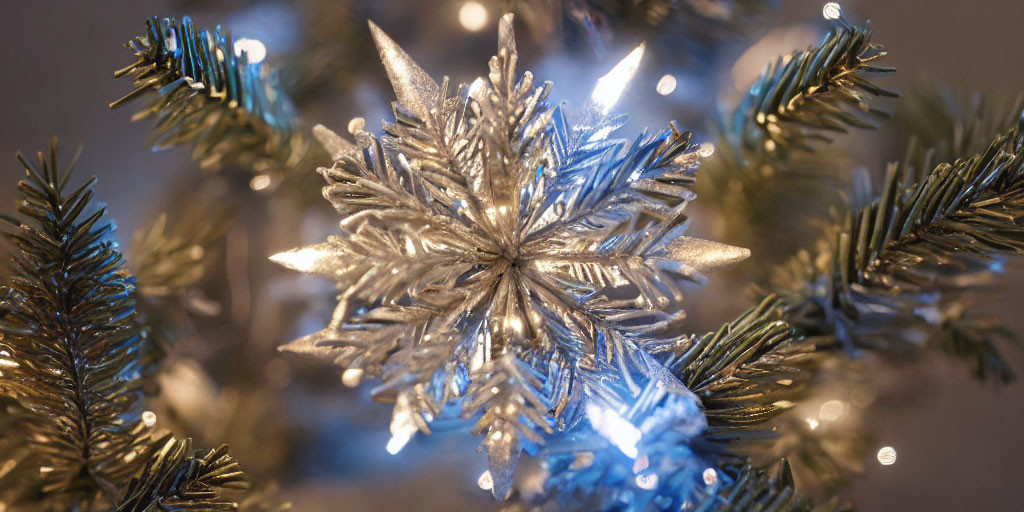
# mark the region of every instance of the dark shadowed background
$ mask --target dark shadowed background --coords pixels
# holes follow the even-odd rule
[[[184,149],[150,153],[146,143],[148,124],[130,122],[130,109],[109,111],[106,104],[128,91],[128,83],[114,81],[111,72],[133,60],[122,45],[129,37],[141,31],[146,16],[194,14],[200,27],[222,22],[238,2],[167,2],[4,1],[0,13],[5,25],[0,32],[0,155],[2,211],[13,211],[14,185],[22,171],[12,156],[19,149],[31,153],[43,147],[51,135],[59,135],[66,146],[82,143],[86,148],[79,167],[100,177],[96,195],[109,204],[108,214],[118,221],[122,240],[153,211],[154,200],[175,173],[192,166]],[[1024,486],[1024,387],[1020,383],[999,388],[977,384],[964,369],[937,358],[927,358],[904,373],[897,396],[913,396],[906,402],[878,404],[866,421],[878,432],[878,445],[892,445],[898,452],[897,463],[888,467],[870,460],[864,473],[842,494],[863,510],[1024,510],[1020,484]],[[1024,89],[1023,31],[1024,3],[1001,0],[858,0],[843,2],[844,10],[855,19],[871,18],[877,39],[886,45],[898,74],[884,81],[889,88],[904,89],[920,78],[1011,95]],[[309,467],[304,473],[318,476],[315,482],[302,487],[285,485],[300,510],[447,510],[466,507],[495,508],[477,490],[425,470],[396,477],[380,467],[359,468],[362,461],[354,458],[340,477]],[[390,29],[392,35],[434,74],[448,68],[446,46],[433,39],[448,38],[446,44],[459,46],[462,34],[423,30],[407,33]],[[333,103],[316,112],[303,112],[305,120],[343,129],[348,118],[361,115],[373,126],[386,107],[387,90],[378,97]],[[1011,264],[1010,290],[986,301],[1019,331],[1024,332],[1024,273],[1020,261]],[[779,11],[766,17],[766,23],[777,26],[820,19],[821,1],[782,0]],[[430,10],[451,8],[452,1],[380,0],[376,9]],[[879,168],[890,155],[865,146],[854,153],[868,168]],[[648,103],[640,121],[661,124],[666,110]],[[426,464],[450,465],[442,454],[419,450]],[[1024,358],[1018,350],[1009,355],[1018,371],[1024,368]],[[493,47],[489,44],[479,52],[478,69]],[[644,95],[643,101],[656,102],[660,97]]]

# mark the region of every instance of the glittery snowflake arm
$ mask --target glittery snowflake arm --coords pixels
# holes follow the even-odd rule
[[[109,106],[115,108],[146,97],[149,101],[133,116],[134,120],[155,118],[153,145],[157,148],[191,144],[193,158],[206,168],[217,169],[227,165],[237,165],[255,172],[275,175],[296,165],[304,155],[309,144],[299,126],[295,111],[287,95],[279,86],[275,75],[262,64],[266,49],[256,40],[233,40],[230,33],[218,26],[214,32],[197,30],[188,16],[181,19],[152,17],[146,21],[146,33],[125,44],[137,57],[136,62],[114,73],[115,78],[133,76],[134,90]]]
[[[595,455],[587,454],[556,461],[550,472],[559,476],[549,480],[542,492],[530,496],[523,502],[506,508],[504,512],[544,511],[551,510],[578,511],[615,509],[630,512],[649,510],[692,510],[704,512],[735,512],[753,510],[781,512],[849,512],[852,508],[837,498],[815,505],[811,499],[798,491],[788,461],[782,458],[776,470],[766,470],[748,465],[732,466],[719,471],[708,467],[704,472],[689,466],[657,478],[658,471],[651,466],[651,461],[640,459],[641,463],[624,472],[600,466],[600,461]],[[674,491],[660,494],[651,491],[662,482],[661,477],[675,484]],[[694,479],[699,480],[696,490],[682,491]]]
[[[520,450],[538,450],[550,437],[569,433],[635,456],[642,430],[639,424],[657,403],[676,404],[658,417],[685,415],[686,441],[706,425],[693,395],[646,349],[668,337],[665,329],[679,318],[680,283],[703,281],[700,273],[747,257],[746,250],[685,237],[685,209],[701,152],[690,144],[690,135],[672,127],[652,137],[643,134],[632,145],[608,136],[622,124],[622,117],[608,115],[638,66],[642,48],[633,51],[600,80],[587,106],[569,115],[546,103],[552,84],[535,86],[531,73],[516,74],[517,55],[510,14],[499,22],[498,54],[490,61],[489,74],[449,96],[447,79],[439,86],[386,35],[371,23],[371,31],[396,94],[395,119],[379,137],[357,130],[354,144],[322,127],[315,132],[335,160],[333,167],[320,169],[327,182],[324,193],[342,216],[341,233],[320,244],[275,255],[274,261],[335,281],[340,289],[339,303],[329,327],[290,344],[285,349],[318,355],[345,367],[346,382],[355,383],[364,373],[382,378],[374,398],[395,403],[387,449],[394,454],[418,431],[429,432],[430,422],[450,410],[478,420],[473,431],[483,433],[494,494],[506,497]]]

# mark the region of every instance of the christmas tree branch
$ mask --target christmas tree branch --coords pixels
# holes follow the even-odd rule
[[[88,510],[112,506],[123,488],[144,463],[156,456],[163,441],[154,442],[150,430],[152,423],[139,418],[144,380],[152,349],[136,315],[135,286],[114,243],[107,238],[114,227],[103,220],[104,209],[92,205],[93,177],[74,191],[67,186],[75,161],[63,171],[58,169],[56,139],[47,154],[39,153],[38,165],[31,165],[19,152],[18,159],[25,166],[27,177],[18,184],[23,199],[17,204],[23,219],[3,218],[15,227],[5,235],[12,247],[12,274],[3,288],[0,348],[0,395],[13,402],[0,418],[25,432],[30,451],[18,465],[23,469],[34,468],[42,485],[38,496],[31,497],[54,508]],[[137,478],[147,478],[156,461]]]
[[[727,470],[730,479],[713,493],[703,498],[692,510],[726,512],[752,510],[768,511],[833,512],[852,510],[850,506],[834,498],[815,507],[808,498],[797,492],[788,460],[782,459],[776,475],[772,475],[766,471],[748,465]]]
[[[132,76],[135,90],[109,105],[112,109],[144,97],[150,97],[148,102],[132,119],[155,118],[154,148],[188,144],[193,145],[192,155],[203,167],[217,169],[227,165],[239,166],[260,173],[279,176],[282,171],[293,168],[305,155],[309,146],[307,137],[300,129],[294,108],[287,96],[279,87],[275,76],[261,65],[264,49],[258,41],[242,45],[219,27],[213,33],[195,30],[190,17],[180,19],[152,17],[146,21],[146,33],[125,44],[135,53],[137,61],[115,73],[115,78]]]
[[[850,211],[842,223],[833,226],[815,259],[805,252],[777,275],[776,284],[787,290],[794,323],[809,335],[833,335],[848,348],[912,349],[935,330],[949,324],[963,311],[964,293],[992,285],[1005,254],[1024,252],[1024,177],[1024,140],[1021,120],[1009,132],[996,138],[983,153],[937,166],[915,185],[904,184],[915,175],[907,165],[890,165],[882,195],[869,205]]]
[[[785,410],[806,393],[808,384],[822,356],[812,342],[797,335],[792,327],[783,320],[784,304],[778,297],[770,296],[732,322],[728,323],[714,333],[692,338],[686,343],[675,346],[666,364],[686,386],[701,398],[709,426],[704,436],[719,442],[729,442],[751,436],[764,435],[758,429]]]
[[[66,504],[89,503],[125,482],[136,467],[123,461],[139,448],[140,438],[123,419],[135,412],[140,399],[140,357],[145,348],[143,332],[134,319],[133,282],[113,244],[105,239],[113,226],[102,221],[103,209],[88,214],[95,178],[73,191],[66,189],[73,162],[64,173],[58,170],[56,141],[46,156],[40,151],[38,167],[31,164],[19,153],[18,158],[27,170],[27,177],[18,184],[23,197],[17,207],[26,219],[14,222],[15,230],[5,235],[18,252],[14,256],[14,272],[4,296],[8,310],[3,320],[4,343],[13,363],[3,374],[3,394],[15,398],[33,414],[53,420],[32,423],[37,430],[31,440],[42,462],[46,491],[63,497]]]
[[[775,232],[802,234],[803,226],[798,220],[807,214],[818,214],[815,208],[821,204],[808,199],[822,196],[821,188],[834,183],[846,165],[846,156],[836,150],[816,148],[814,142],[831,141],[831,133],[846,133],[847,127],[868,128],[874,127],[861,113],[876,117],[887,117],[887,113],[872,107],[869,96],[898,96],[868,80],[870,75],[892,73],[892,68],[876,66],[876,61],[887,54],[884,47],[870,41],[872,33],[869,25],[863,28],[841,22],[837,24],[819,45],[804,51],[797,51],[782,57],[762,74],[730,116],[723,121],[716,146],[716,156],[707,162],[702,172],[706,179],[699,182],[701,198],[720,205],[732,238],[741,240],[759,254],[768,255],[770,247],[759,246],[759,219],[771,218]],[[789,218],[798,221],[790,225],[777,214],[768,215],[783,201],[790,205]],[[783,198],[782,194],[799,200],[790,201]]]
[[[237,462],[227,453],[227,446],[223,445],[215,450],[192,450],[191,440],[179,441],[167,436],[155,445],[162,447],[147,463],[140,476],[130,482],[118,507],[117,512],[132,512],[201,510],[215,512],[237,510],[238,506],[234,501],[221,498],[218,490],[231,488],[240,489],[248,488],[243,473]]]

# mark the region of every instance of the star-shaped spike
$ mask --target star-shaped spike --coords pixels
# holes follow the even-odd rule
[[[396,94],[398,102],[401,106],[420,117],[425,119],[437,101],[440,91],[438,84],[400,47],[377,25],[370,21],[369,26],[371,33],[388,76]]]

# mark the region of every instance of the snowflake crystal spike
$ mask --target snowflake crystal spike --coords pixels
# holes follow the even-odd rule
[[[451,413],[478,420],[473,433],[484,433],[495,496],[507,496],[521,449],[535,450],[550,434],[587,428],[634,457],[636,439],[622,441],[605,424],[635,420],[629,412],[653,382],[660,393],[694,397],[646,351],[649,346],[672,341],[671,329],[681,318],[682,282],[703,283],[701,273],[748,257],[748,250],[682,236],[689,222],[682,210],[693,197],[692,186],[701,154],[690,142],[690,134],[670,127],[653,136],[643,134],[631,143],[608,136],[625,123],[624,116],[607,116],[634,74],[643,51],[641,46],[601,79],[583,110],[571,116],[546,101],[553,84],[535,85],[531,72],[516,78],[517,56],[510,14],[500,21],[498,54],[489,61],[489,74],[450,95],[447,77],[439,86],[392,39],[371,22],[369,26],[396,94],[395,123],[384,123],[382,136],[358,131],[355,145],[321,126],[314,131],[336,162],[319,170],[327,182],[322,192],[341,215],[341,233],[322,243],[273,255],[272,259],[285,266],[335,281],[340,291],[338,304],[328,328],[285,345],[282,349],[321,356],[345,368],[344,382],[355,385],[364,374],[382,379],[374,398],[395,403],[388,452],[397,453],[416,431],[428,432],[430,420]]]

